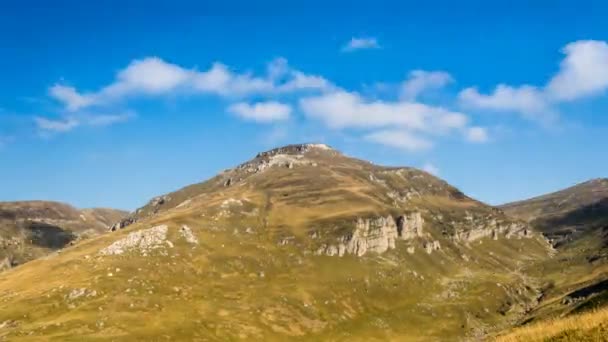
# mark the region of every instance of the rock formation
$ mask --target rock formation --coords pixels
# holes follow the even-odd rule
[[[420,213],[415,212],[405,215],[399,216],[396,220],[391,216],[382,216],[371,218],[358,218],[351,233],[345,236],[339,237],[337,244],[323,245],[317,250],[317,254],[323,254],[331,256],[342,256],[345,254],[352,254],[358,256],[362,256],[369,252],[374,253],[382,253],[394,248],[396,239],[408,240],[423,236],[423,220]]]
[[[132,250],[139,252],[144,255],[152,250],[164,247],[165,246],[172,246],[171,242],[166,240],[168,228],[165,224],[150,228],[129,233],[128,236],[113,243],[99,252],[100,255],[119,255]]]
[[[415,212],[398,217],[396,223],[397,227],[397,231],[398,237],[404,240],[409,240],[414,238],[423,236],[423,227],[424,221],[421,214],[418,212]]]
[[[198,244],[199,242],[197,238],[193,233],[191,229],[186,225],[184,225],[179,229],[180,234],[188,243],[193,244]]]
[[[501,236],[507,238],[515,237],[519,238],[524,237],[529,237],[531,235],[528,224],[521,222],[504,221],[491,217],[481,217],[467,216],[467,221],[463,223],[455,223],[454,226],[456,229],[452,239],[459,242],[471,242],[486,237],[491,237],[496,240]]]

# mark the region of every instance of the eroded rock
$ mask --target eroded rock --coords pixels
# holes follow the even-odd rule
[[[398,237],[404,240],[409,240],[414,238],[423,236],[423,227],[424,221],[421,214],[418,212],[414,212],[409,214],[398,217],[396,221]]]
[[[199,242],[197,238],[193,233],[191,229],[186,225],[184,225],[179,229],[180,234],[188,243],[193,244],[198,244]]]
[[[469,214],[465,217],[465,222],[454,222],[455,232],[452,238],[454,241],[463,242],[471,242],[483,238],[489,237],[495,240],[501,237],[508,238],[517,237],[515,238],[531,237],[531,233],[529,227],[526,223],[505,221],[489,216],[476,216]]]
[[[116,223],[109,228],[111,229],[109,230],[114,231],[125,228],[130,225],[138,221],[137,220],[135,217],[128,217]]]
[[[383,216],[372,218],[358,218],[355,224],[354,230],[349,234],[338,239],[337,244],[322,245],[316,252],[317,255],[340,256],[350,254],[362,256],[369,252],[380,254],[395,248],[395,242],[397,239],[408,240],[423,236],[423,220],[420,213],[416,212],[400,216],[396,219],[391,216]]]
[[[119,255],[132,250],[145,254],[152,250],[167,247],[167,241],[166,237],[168,229],[167,225],[161,225],[147,229],[144,229],[129,233],[125,238],[116,241],[104,249],[100,250],[99,254],[104,255]]]
[[[93,297],[97,296],[97,291],[93,290],[90,290],[86,288],[77,288],[72,290],[71,290],[65,297],[67,301],[73,301],[79,298],[84,297]]]
[[[441,249],[441,246],[439,241],[434,240],[434,241],[425,242],[424,247],[424,248],[427,253],[427,254],[431,254],[434,251]]]

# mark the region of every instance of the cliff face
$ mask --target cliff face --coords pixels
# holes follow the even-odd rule
[[[410,242],[407,244],[412,252],[416,250],[416,246],[430,253],[441,248],[440,242],[433,239],[432,235],[424,233],[424,220],[420,212],[415,212],[408,214],[395,217],[390,216],[370,218],[358,218],[354,224],[352,232],[336,239],[336,243],[325,244],[316,251],[317,255],[340,256],[347,254],[362,256],[368,253],[376,253],[381,254],[395,247],[402,240]],[[455,243],[469,243],[484,238],[490,238],[494,240],[516,238],[529,238],[533,236],[530,226],[522,222],[505,221],[492,217],[485,217],[476,219],[471,218],[463,223],[452,222],[455,228],[453,234],[445,236]]]
[[[482,238],[489,237],[496,240],[500,237],[509,238],[513,237],[518,238],[527,237],[531,237],[533,233],[530,226],[523,222],[516,222],[503,220],[491,217],[487,217],[469,220],[464,230],[462,224],[457,225],[458,228],[453,236],[453,241],[466,242],[471,242]]]
[[[354,224],[352,232],[344,236],[338,238],[335,244],[324,245],[317,250],[318,255],[323,254],[331,256],[342,256],[346,254],[352,254],[358,256],[362,256],[368,253],[382,253],[395,248],[397,240],[410,240],[423,237],[423,220],[420,212],[415,212],[410,214],[399,216],[396,219],[391,216],[370,218],[358,218]]]

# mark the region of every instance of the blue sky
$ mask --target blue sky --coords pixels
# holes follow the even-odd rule
[[[562,188],[591,178],[608,176],[608,95],[608,23],[602,15],[608,12],[608,5],[600,1],[513,2],[489,5],[486,1],[372,2],[259,2],[131,1],[127,6],[118,1],[93,2],[73,1],[2,1],[0,13],[0,200],[48,199],[68,202],[80,207],[102,206],[135,209],[152,197],[210,177],[271,147],[300,142],[324,142],[351,155],[381,164],[412,166],[430,170],[474,197],[493,204],[529,197]]]

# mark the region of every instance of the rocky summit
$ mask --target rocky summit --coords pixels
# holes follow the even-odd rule
[[[530,220],[507,215],[503,210],[474,200],[439,178],[415,168],[381,166],[347,156],[324,144],[295,144],[267,151],[210,179],[152,199],[148,204],[113,225],[108,233],[84,241],[55,254],[0,274],[0,340],[96,340],[121,341],[184,340],[214,341],[237,340],[283,341],[288,340],[433,341],[478,340],[528,318],[550,293],[545,280],[560,254]]]

